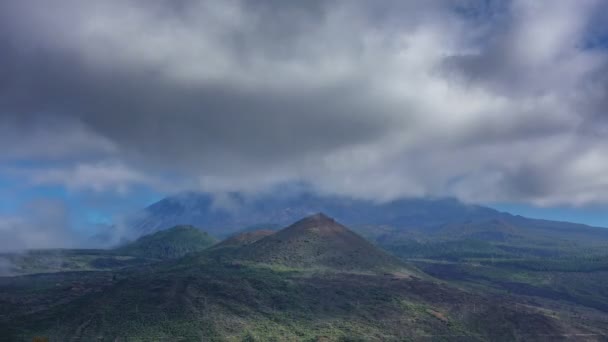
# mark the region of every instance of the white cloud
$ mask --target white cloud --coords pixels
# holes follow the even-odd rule
[[[76,235],[71,229],[70,219],[66,208],[61,202],[46,200],[36,200],[25,205],[17,214],[10,216],[0,216],[0,251],[5,252],[15,252],[29,249],[46,248],[71,247],[75,246],[78,242]]]
[[[114,162],[100,162],[91,164],[79,163],[72,167],[56,168],[45,168],[35,171],[30,171],[28,177],[32,185],[62,185],[71,190],[76,191],[85,191],[102,192],[111,191],[121,194],[127,194],[130,186],[141,184],[152,185],[151,178],[122,164]]]
[[[34,73],[11,71],[9,79],[20,81],[0,112],[16,111],[29,118],[25,122],[39,122],[28,100],[67,123],[76,122],[81,129],[68,128],[65,132],[91,132],[63,136],[38,134],[23,143],[41,155],[61,156],[84,146],[104,156],[88,160],[82,156],[64,165],[30,174],[33,184],[63,184],[70,189],[125,192],[134,184],[168,187],[155,175],[172,173],[179,189],[195,184],[212,191],[241,190],[255,191],[281,182],[305,181],[322,191],[379,199],[416,195],[453,195],[469,201],[517,201],[548,205],[608,202],[605,176],[608,163],[603,155],[608,123],[601,119],[608,81],[598,76],[608,67],[606,51],[584,47],[590,21],[603,4],[595,0],[533,1],[513,0],[501,13],[476,20],[453,10],[454,1],[366,2],[251,3],[238,1],[207,2],[109,1],[95,4],[64,0],[53,10],[34,0],[3,6],[15,17],[29,20],[5,20],[5,35],[26,57],[24,62],[8,59],[7,66],[22,63],[47,71],[44,80]],[[38,159],[37,154],[5,146],[7,153]],[[45,149],[38,141],[53,141],[60,152]],[[33,56],[29,43],[43,50],[43,60]],[[48,74],[55,76],[53,85],[47,85]],[[73,20],[62,20],[67,10]]]

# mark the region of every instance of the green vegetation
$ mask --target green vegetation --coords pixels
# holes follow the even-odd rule
[[[120,254],[161,259],[172,259],[181,257],[189,253],[202,251],[208,248],[217,242],[214,238],[210,236],[205,232],[191,226],[175,226],[175,227],[157,232],[153,234],[144,236],[131,243],[117,249],[116,252]]]
[[[280,231],[245,245],[233,251],[232,256],[236,260],[266,264],[276,264],[291,267],[301,268],[322,267],[337,270],[378,272],[400,271],[413,272],[406,264],[372,244],[360,236],[321,213],[299,221]]]
[[[419,242],[415,240],[407,240],[398,244],[386,245],[385,248],[392,253],[405,259],[420,258],[428,258],[440,260],[457,261],[472,258],[481,258],[504,257],[512,255],[492,244],[484,241],[468,240],[432,242]]]
[[[177,262],[160,264],[151,271],[125,274],[121,273],[116,280],[107,279],[105,284],[87,274],[81,274],[83,293],[67,303],[57,303],[38,311],[24,293],[14,295],[11,301],[25,307],[0,329],[0,333],[14,340],[31,340],[31,336],[48,336],[52,340],[96,340],[107,341],[192,340],[209,339],[232,341],[280,341],[289,340],[306,341],[389,340],[393,339],[418,340],[425,337],[440,340],[462,339],[473,340],[503,340],[515,334],[556,334],[569,327],[565,322],[518,306],[514,301],[502,300],[500,305],[488,297],[473,294],[440,284],[415,278],[343,273],[329,273],[306,275],[294,271],[283,272],[265,268],[224,265],[202,261],[196,264]],[[38,295],[52,301],[62,295],[64,284],[59,289],[37,290]],[[497,319],[493,324],[483,325],[480,320]],[[104,286],[100,291],[89,290],[89,286]],[[532,318],[528,327],[522,321]],[[503,328],[495,331],[497,322]]]
[[[246,231],[239,234],[234,235],[222,241],[213,247],[215,248],[240,247],[253,243],[267,236],[276,233],[272,230],[257,230],[255,231]]]
[[[608,281],[608,255],[603,256],[593,253],[588,253],[585,249],[561,251],[560,249],[547,249],[555,255],[562,255],[553,257],[540,257],[535,253],[529,253],[527,249],[517,248],[505,249],[504,245],[470,241],[450,241],[434,243],[411,243],[412,248],[408,251],[402,246],[393,250],[431,276],[479,291],[479,290],[551,300],[570,305],[579,305],[608,312],[608,292],[604,284]],[[477,253],[472,251],[471,246],[481,247]]]
[[[143,237],[133,242],[113,250],[91,249],[59,249],[31,250],[20,253],[10,253],[0,254],[0,259],[8,266],[0,276],[73,271],[100,271],[115,270],[145,265],[161,259],[169,259],[181,257],[188,253],[202,251],[216,243],[215,239],[204,232],[190,226],[179,226]]]
[[[131,267],[150,263],[152,260],[145,258],[127,255],[120,255],[110,250],[78,249],[49,249],[47,250],[32,250],[21,253],[13,253],[0,255],[0,258],[6,261],[11,267],[7,270],[9,275],[16,275],[53,272],[108,270]]]
[[[605,286],[608,274],[604,269],[606,259],[597,254],[584,258],[570,253],[551,260],[538,256],[534,246],[513,245],[511,240],[500,242],[474,239],[430,241],[397,241],[390,250],[423,270],[426,274],[380,249],[326,216],[314,215],[278,232],[250,232],[233,237],[210,248],[208,243],[196,244],[201,251],[191,251],[192,233],[205,235],[197,230],[178,228],[144,237],[133,244],[114,251],[72,252],[74,258],[97,253],[97,257],[118,260],[127,252],[156,258],[156,262],[148,258],[146,266],[110,268],[85,272],[63,272],[0,278],[0,336],[12,341],[31,341],[34,336],[48,337],[52,341],[184,341],[199,340],[222,341],[506,341],[557,340],[580,336],[593,340],[604,340],[608,321],[608,293]],[[553,247],[541,246],[543,250],[553,252]],[[186,254],[181,258],[170,258],[177,253]],[[577,263],[588,266],[577,269]]]
[[[452,224],[424,235],[410,234],[409,238],[379,240],[385,248],[406,261],[412,262],[430,276],[476,291],[497,293],[539,301],[545,304],[591,308],[608,313],[608,292],[605,285],[608,281],[608,242],[603,231],[597,234],[596,229],[583,226],[569,229],[549,226],[546,221],[538,221],[537,225],[524,229],[508,222],[494,220],[486,224]]]

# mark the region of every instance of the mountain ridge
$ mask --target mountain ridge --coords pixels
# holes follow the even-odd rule
[[[338,222],[334,219],[322,213],[317,213],[297,221],[274,234],[270,234],[258,240],[243,246],[237,251],[238,258],[250,262],[278,265],[300,268],[328,268],[346,271],[387,271],[404,270],[408,267],[404,262],[389,254]]]
[[[192,224],[218,236],[227,236],[246,227],[262,225],[284,226],[304,217],[320,212],[324,212],[347,225],[373,223],[380,223],[401,226],[412,226],[417,225],[432,226],[457,219],[462,220],[473,217],[493,217],[500,213],[493,209],[475,205],[465,204],[453,198],[418,198],[400,199],[382,203],[339,196],[324,196],[307,193],[294,195],[272,194],[262,194],[248,197],[238,193],[232,193],[221,197],[221,200],[209,193],[199,192],[185,192],[162,199],[145,208],[131,218],[129,224],[141,235],[181,224]]]
[[[335,196],[323,196],[310,193],[294,194],[263,194],[250,197],[235,193],[221,197],[224,208],[216,202],[211,194],[190,192],[166,198],[147,207],[130,225],[137,235],[147,234],[177,224],[193,224],[219,238],[223,238],[254,229],[263,228],[273,230],[288,225],[302,217],[323,211],[343,223],[368,239],[384,245],[404,240],[447,240],[459,238],[478,239],[499,242],[515,240],[520,241],[528,239],[543,242],[566,240],[587,246],[608,245],[608,229],[588,226],[583,224],[528,218],[503,212],[477,205],[466,204],[452,198],[419,198],[401,199],[382,203]]]

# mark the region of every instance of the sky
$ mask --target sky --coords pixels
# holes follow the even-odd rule
[[[72,232],[97,232],[126,214],[170,194],[191,190],[221,193],[229,191],[256,192],[292,182],[308,184],[314,191],[384,201],[403,197],[448,196],[529,216],[608,226],[608,89],[608,2],[600,0],[549,0],[275,1],[112,0],[102,1],[55,0],[0,1],[0,238],[6,246],[53,247],[79,243]]]

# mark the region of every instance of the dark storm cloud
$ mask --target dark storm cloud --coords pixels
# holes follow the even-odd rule
[[[249,3],[244,9],[251,24],[218,34],[222,46],[234,69],[222,71],[238,80],[209,77],[205,74],[191,82],[179,82],[167,75],[162,62],[146,64],[146,56],[135,56],[134,61],[112,60],[112,55],[122,51],[100,49],[93,58],[101,60],[93,65],[86,61],[75,42],[62,42],[71,36],[68,30],[79,29],[76,17],[73,25],[64,24],[57,27],[41,27],[39,32],[35,27],[46,21],[54,23],[57,18],[48,18],[41,8],[33,9],[29,6],[45,6],[40,2],[27,2],[12,9],[20,14],[3,21],[3,45],[8,47],[0,62],[3,67],[2,87],[2,114],[18,122],[36,121],[53,117],[59,120],[73,119],[120,146],[124,151],[173,164],[203,164],[212,169],[215,163],[205,157],[215,154],[212,158],[234,157],[264,164],[275,161],[322,151],[375,138],[390,129],[391,121],[382,113],[371,114],[383,105],[366,98],[366,90],[361,79],[346,79],[308,86],[285,80],[286,84],[273,85],[274,78],[282,79],[284,75],[260,74],[268,80],[252,80],[254,85],[240,84],[238,72],[249,72],[248,59],[268,54],[269,63],[294,60],[299,37],[314,25],[323,20],[320,6],[273,6],[265,4],[251,8]],[[131,2],[143,11],[157,7],[152,15],[162,27],[163,22],[178,29],[214,30],[204,25],[191,28],[188,21],[207,18],[205,12],[192,18],[187,9],[195,2],[144,2]],[[84,7],[67,13],[85,14],[88,6],[74,2],[69,5]],[[85,37],[93,40],[90,44],[104,44],[103,38]],[[121,27],[116,27],[117,33],[119,40]],[[129,38],[137,39],[142,31]],[[3,13],[11,13],[11,9],[4,8]],[[181,63],[178,59],[167,63]],[[267,72],[274,72],[271,65]]]
[[[0,3],[0,114],[2,160],[52,159],[55,166],[40,173],[24,172],[33,184],[59,183],[75,189],[123,189],[131,183],[143,183],[162,188],[202,187],[215,191],[253,189],[288,181],[305,181],[324,191],[381,199],[410,195],[455,195],[468,200],[512,200],[542,203],[583,203],[608,200],[608,193],[588,190],[605,184],[608,162],[601,156],[607,147],[598,139],[582,137],[584,129],[602,121],[607,83],[597,80],[597,72],[606,68],[605,50],[584,48],[591,23],[597,21],[599,1],[528,2],[524,1],[269,1],[55,1],[51,7],[46,1],[29,0]]]

